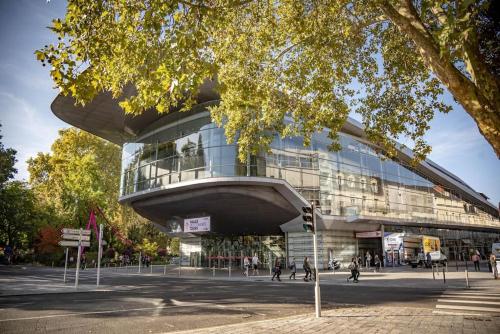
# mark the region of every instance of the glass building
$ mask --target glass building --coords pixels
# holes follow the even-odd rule
[[[332,256],[346,262],[356,254],[372,253],[388,256],[383,236],[393,232],[436,236],[440,238],[443,252],[451,259],[466,257],[475,249],[486,255],[492,243],[500,238],[500,225],[498,208],[488,202],[486,196],[475,191],[457,177],[428,159],[415,167],[410,167],[411,151],[401,149],[397,159],[389,159],[378,153],[375,146],[367,141],[360,124],[350,119],[339,134],[343,150],[336,152],[328,151],[329,141],[326,130],[314,135],[309,146],[305,147],[301,137],[275,138],[269,151],[250,157],[243,164],[237,159],[237,144],[227,144],[223,130],[212,123],[206,107],[218,100],[209,87],[200,94],[199,104],[191,112],[159,115],[152,110],[136,118],[124,115],[115,102],[108,94],[102,94],[84,108],[74,107],[70,98],[58,96],[52,106],[54,113],[68,122],[123,146],[120,202],[130,205],[140,214],[154,222],[161,230],[181,238],[182,261],[184,265],[215,266],[240,265],[243,256],[257,254],[265,265],[276,256],[299,259],[312,255],[312,237],[302,229],[301,207],[314,201],[318,208],[318,238],[320,250],[319,261],[324,267]],[[198,217],[210,217],[210,229],[202,232],[187,231],[185,221]]]

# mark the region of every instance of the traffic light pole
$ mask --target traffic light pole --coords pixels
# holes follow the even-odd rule
[[[313,234],[313,246],[314,256],[315,278],[316,276],[315,285],[315,308],[316,318],[321,317],[321,300],[319,280],[318,254],[317,247],[317,238],[316,234],[317,230],[316,225],[316,216],[315,212],[316,207],[314,201],[312,204],[312,212]]]

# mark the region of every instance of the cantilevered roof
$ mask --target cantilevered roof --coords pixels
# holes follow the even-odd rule
[[[120,99],[113,99],[110,93],[106,92],[100,93],[90,102],[84,106],[76,105],[74,98],[70,96],[58,95],[51,105],[52,112],[60,119],[69,124],[84,130],[116,144],[120,145],[138,136],[144,130],[161,118],[166,118],[174,121],[189,115],[191,113],[179,113],[174,109],[167,113],[161,114],[152,108],[139,115],[126,115],[118,103],[135,93],[135,89],[131,86],[124,88],[124,93]],[[202,104],[219,99],[219,95],[214,92],[214,82],[207,80],[200,88],[197,98],[197,103]]]
[[[119,105],[119,101],[133,95],[135,91],[133,87],[127,87],[121,99],[113,99],[110,93],[101,93],[85,106],[76,106],[73,97],[58,95],[51,105],[52,112],[63,121],[119,145],[138,137],[145,132],[151,131],[158,124],[163,124],[176,121],[198,112],[200,108],[195,108],[190,112],[179,112],[173,109],[168,113],[160,114],[153,109],[147,111],[139,115],[126,115]],[[465,199],[482,207],[491,214],[498,217],[498,208],[489,202],[479,193],[474,190],[458,177],[432,161],[428,159],[419,164],[416,168],[419,172],[445,187],[456,190]],[[199,106],[217,102],[221,98],[215,91],[215,82],[207,80],[200,88],[197,98]],[[342,132],[367,140],[362,124],[353,119],[349,118],[342,128]],[[409,163],[413,156],[412,151],[401,146],[399,150],[398,158],[403,161]]]

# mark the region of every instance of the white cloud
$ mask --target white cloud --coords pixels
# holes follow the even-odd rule
[[[477,127],[468,125],[454,128],[452,129],[433,129],[428,139],[428,140],[432,147],[431,157],[436,160],[447,160],[451,158],[455,158],[458,156],[462,156],[464,152],[471,152],[475,150],[484,149],[483,145],[485,141],[478,132]]]

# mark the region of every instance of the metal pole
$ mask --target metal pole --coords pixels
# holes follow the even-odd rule
[[[179,260],[178,276],[180,277],[181,275],[181,269],[182,257],[182,253],[180,253]]]
[[[65,263],[64,276],[63,280],[65,284],[66,283],[67,271],[68,255],[69,252],[67,247],[66,246],[65,255]]]
[[[243,255],[243,250],[240,250],[240,266],[242,270],[244,269],[244,265],[243,260],[244,256]]]
[[[316,214],[316,209],[314,201],[312,204],[312,209],[313,231],[313,241],[314,257],[315,277],[316,275],[315,286],[315,308],[316,318],[321,317],[321,300],[319,278],[318,255],[317,245]]]
[[[164,266],[164,270],[163,275],[166,275],[166,270],[167,266],[165,262]]]
[[[151,262],[150,267],[150,274],[154,273],[153,272],[153,265]]]
[[[75,288],[78,288],[79,275],[80,265],[80,259],[82,250],[81,248],[82,232],[82,228],[80,228],[79,239],[78,245],[77,262],[76,268],[75,283]]]
[[[435,267],[433,264],[432,267],[432,271],[434,281],[435,279],[435,272],[434,269],[435,271]]]
[[[468,277],[468,270],[466,267],[465,271],[466,287],[466,288],[470,288]]]
[[[97,282],[96,284],[98,288],[100,284],[100,270],[101,266],[102,248],[103,228],[103,224],[100,224],[99,230],[98,249],[97,269]]]
[[[141,273],[141,268],[142,256],[142,252],[139,252],[139,257],[138,262],[139,260],[138,265],[138,273]]]
[[[380,263],[379,267],[380,266],[381,268],[383,264],[384,268],[386,266],[385,259],[385,237],[384,239],[385,232],[385,228],[383,224],[381,224],[381,229],[380,227],[381,233],[381,243],[382,247],[381,256],[383,258],[379,259]]]
[[[233,253],[229,252],[229,278],[231,278],[231,270],[232,266],[231,255]]]
[[[270,250],[269,252],[269,272],[272,277],[272,254]]]
[[[446,284],[445,269],[444,267],[443,269],[443,278],[444,284]]]

